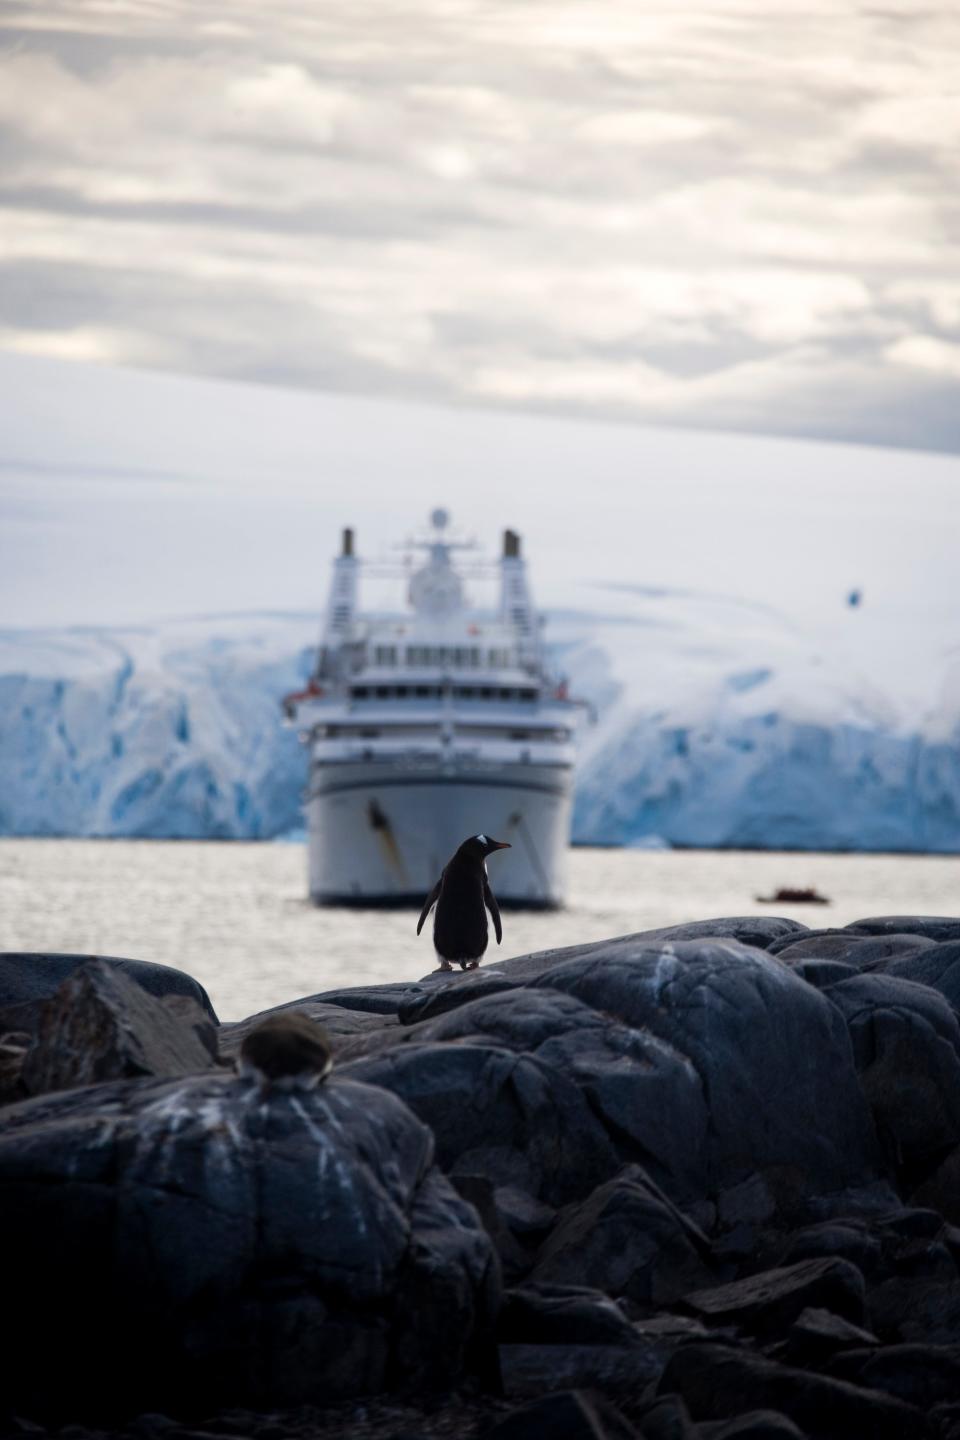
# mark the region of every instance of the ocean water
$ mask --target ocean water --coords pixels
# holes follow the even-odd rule
[[[207,989],[222,1019],[236,1019],[274,1005],[339,986],[416,979],[435,964],[428,926],[416,937],[416,911],[317,909],[306,900],[306,855],[300,844],[112,840],[0,839],[0,949],[92,953],[151,960],[179,967],[196,977]],[[505,912],[500,949],[492,938],[487,960],[704,918],[762,913],[787,915],[815,928],[879,914],[960,914],[960,857],[717,851],[658,851],[575,848],[569,854],[568,906],[555,913]],[[764,905],[755,898],[783,886],[814,887],[831,901],[826,905]],[[496,891],[496,860],[489,865]]]

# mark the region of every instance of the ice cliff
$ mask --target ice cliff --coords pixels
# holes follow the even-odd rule
[[[548,632],[557,665],[595,710],[598,723],[584,729],[577,782],[573,838],[586,843],[632,844],[652,835],[680,845],[960,851],[960,647],[943,627],[899,632],[891,619],[840,608],[831,625],[803,625],[767,606],[706,594],[623,588],[595,594],[593,608],[553,612]],[[294,733],[282,727],[278,699],[306,676],[318,629],[316,616],[257,615],[199,619],[131,629],[9,630],[0,635],[0,833],[11,835],[86,835],[266,838],[298,826],[306,757]]]

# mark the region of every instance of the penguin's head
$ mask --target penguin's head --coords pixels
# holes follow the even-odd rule
[[[511,848],[509,842],[501,842],[481,832],[468,838],[459,848],[458,854],[467,859],[472,859],[478,862],[484,862],[486,857],[495,851],[506,848]]]

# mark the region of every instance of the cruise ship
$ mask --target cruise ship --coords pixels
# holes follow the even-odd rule
[[[335,562],[317,665],[305,689],[286,697],[283,708],[309,751],[307,815],[310,898],[320,905],[421,904],[453,852],[470,834],[485,833],[511,844],[497,860],[495,890],[501,904],[550,909],[562,904],[571,815],[575,733],[582,711],[547,665],[542,642],[542,622],[533,605],[519,535],[506,529],[500,559],[479,565],[468,553],[475,547],[452,539],[446,511],[434,510],[426,537],[407,545],[406,608],[393,613],[364,610],[361,602],[361,579],[384,569],[358,559],[352,530],[345,530]],[[483,611],[470,604],[465,588],[472,576],[493,585],[493,604]]]

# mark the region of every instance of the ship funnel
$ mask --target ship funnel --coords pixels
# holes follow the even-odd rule
[[[503,540],[503,558],[519,558],[520,554],[520,536],[514,531],[509,529],[504,531]]]
[[[352,557],[354,553],[354,532],[352,528],[345,528],[342,532],[342,549],[341,553],[343,557]]]

